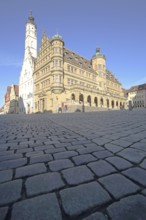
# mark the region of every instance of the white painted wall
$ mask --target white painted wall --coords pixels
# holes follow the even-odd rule
[[[27,113],[25,114],[31,113],[33,112],[33,108],[34,102],[33,97],[34,99],[33,80],[34,62],[34,58],[37,58],[37,42],[36,27],[34,23],[29,22],[29,17],[28,20],[26,24],[25,43],[25,47],[24,58],[20,75],[19,86],[19,113]]]

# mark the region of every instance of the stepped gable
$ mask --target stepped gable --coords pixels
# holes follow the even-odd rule
[[[79,67],[80,68],[87,70],[93,73],[97,73],[96,72],[92,67],[92,65],[91,60],[86,59],[74,52],[68,49],[64,48],[64,60],[69,63],[72,64],[73,64]]]
[[[7,89],[7,91],[5,95],[5,102],[9,101],[10,99],[11,86],[8,86]]]
[[[19,94],[19,86],[18,85],[14,85],[15,94],[18,96]]]

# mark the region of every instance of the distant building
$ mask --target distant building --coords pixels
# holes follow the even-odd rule
[[[128,99],[128,103],[131,103],[134,108],[139,108],[146,107],[146,84],[141,84],[143,85],[132,86],[128,91],[127,89]]]
[[[30,14],[26,23],[25,43],[24,59],[20,75],[19,86],[19,113],[24,113],[28,114],[33,112],[33,92],[34,94],[33,87],[33,83],[34,85],[33,79],[34,63],[37,56],[37,32],[36,34],[37,28],[34,22],[34,17],[31,15]]]
[[[18,105],[19,90],[19,86],[17,85],[11,85],[13,86],[9,86],[8,85],[7,90],[5,97],[4,109],[4,113],[6,114],[17,114],[19,110]]]
[[[91,60],[88,60],[74,52],[64,47],[64,42],[62,37],[58,34],[54,36],[50,39],[44,33],[41,43],[37,59],[35,64],[34,75],[34,112],[40,112],[49,111],[56,112],[60,109],[63,111],[69,110],[67,111],[85,110],[92,111],[100,109],[98,108],[107,109],[122,109],[126,107],[126,100],[123,89],[121,84],[115,77],[106,67],[106,57],[101,53],[99,48],[96,49],[96,53]]]
[[[0,115],[4,114],[4,105],[1,109],[0,107]]]

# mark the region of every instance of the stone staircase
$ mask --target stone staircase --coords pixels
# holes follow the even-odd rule
[[[84,112],[91,112],[102,111],[106,111],[109,109],[105,108],[90,106],[84,106],[83,108],[83,105],[68,105],[67,107],[67,111],[68,113],[75,112],[83,112],[84,109]]]

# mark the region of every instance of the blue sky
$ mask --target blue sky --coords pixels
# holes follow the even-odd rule
[[[39,47],[43,31],[50,37],[57,33],[61,34],[65,42],[65,47],[75,52],[88,59],[89,59],[94,55],[96,47],[100,47],[102,53],[107,57],[107,68],[112,71],[125,88],[129,88],[131,86],[146,83],[146,22],[146,0],[63,0],[0,0],[0,27],[1,31],[0,36],[0,108],[3,104],[7,86],[13,84],[18,84],[24,52],[25,24],[31,10],[32,12],[37,26],[38,46]]]

